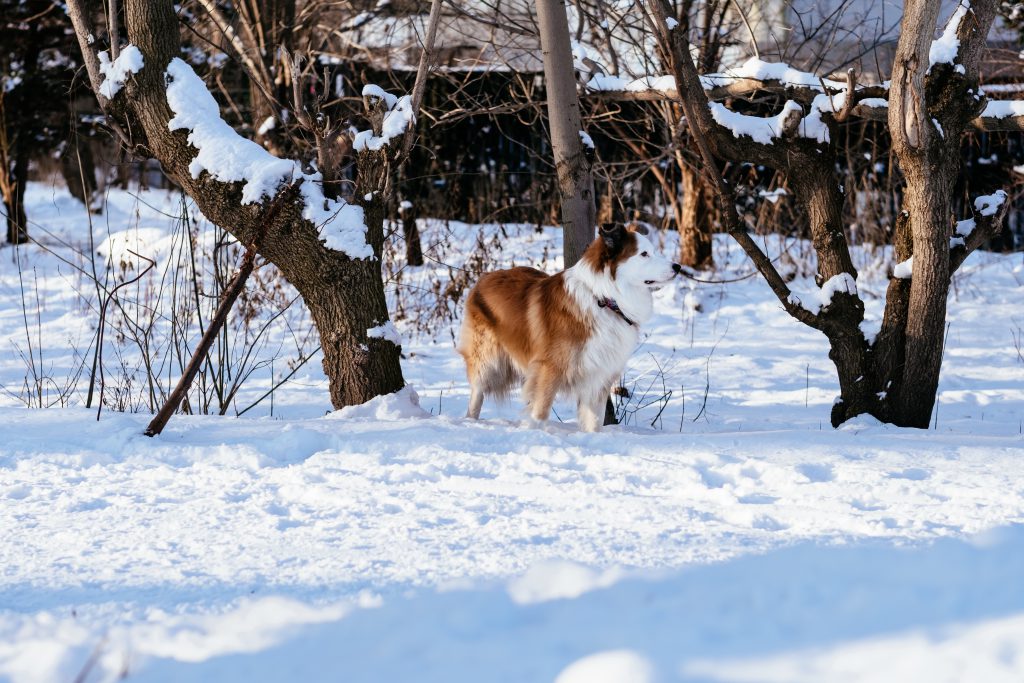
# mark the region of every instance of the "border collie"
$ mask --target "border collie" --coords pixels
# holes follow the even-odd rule
[[[485,395],[503,398],[520,382],[533,426],[543,426],[557,394],[576,398],[578,426],[587,432],[601,429],[606,401],[639,339],[639,326],[652,316],[652,292],[673,279],[682,268],[656,252],[643,227],[606,223],[576,265],[552,276],[531,267],[519,267],[484,274],[468,295],[458,348],[465,360],[471,391],[467,417],[478,419]]]

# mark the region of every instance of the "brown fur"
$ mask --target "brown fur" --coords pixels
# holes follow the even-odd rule
[[[471,386],[477,388],[470,400],[469,416],[478,418],[483,395],[505,396],[525,376],[524,394],[533,416],[547,416],[556,394],[568,388],[574,355],[582,349],[592,332],[594,321],[585,316],[573,298],[567,293],[563,273],[548,275],[534,268],[519,267],[484,274],[470,293],[467,302],[459,349],[465,360]],[[597,237],[580,259],[597,273],[609,267],[613,278],[618,263],[636,253],[637,245],[632,233],[620,229],[615,240]]]

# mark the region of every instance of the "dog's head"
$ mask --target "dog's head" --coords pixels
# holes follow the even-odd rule
[[[641,225],[633,224],[626,226],[620,223],[605,223],[600,226],[598,236],[585,253],[583,257],[596,272],[603,272],[606,267],[610,270],[611,277],[621,286],[645,286],[652,290],[659,289],[681,271],[681,267],[658,253],[647,235],[647,229]]]

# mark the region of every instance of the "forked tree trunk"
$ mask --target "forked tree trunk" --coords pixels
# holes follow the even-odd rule
[[[670,8],[665,0],[650,0],[648,6],[671,57],[678,92],[705,165],[706,176],[719,197],[725,226],[746,251],[788,313],[828,337],[842,392],[832,411],[833,426],[865,412],[900,426],[927,427],[935,400],[941,364],[947,299],[951,275],[969,254],[998,230],[1006,202],[995,212],[975,214],[976,227],[959,247],[952,244],[952,188],[959,169],[959,149],[964,129],[982,110],[985,101],[978,97],[978,62],[995,13],[995,0],[977,0],[955,12],[947,30],[955,30],[959,45],[954,64],[930,64],[930,51],[940,3],[930,0],[912,0],[906,4],[889,97],[888,119],[895,152],[907,182],[903,209],[895,228],[895,256],[901,262],[914,256],[911,280],[891,279],[880,335],[871,344],[860,329],[864,306],[853,285],[856,276],[842,225],[843,192],[834,169],[831,146],[800,137],[798,125],[802,116],[783,122],[778,138],[766,144],[738,138],[711,119],[706,96],[690,56],[685,33],[667,21]],[[736,213],[734,192],[718,175],[714,154],[737,161],[751,161],[783,171],[807,213],[818,262],[819,286],[833,279],[831,302],[815,313],[800,304],[765,254],[757,246]],[[847,97],[858,96],[852,90],[855,78],[849,77]],[[826,123],[836,124],[838,114],[829,114]]]
[[[897,259],[913,258],[912,276],[909,285],[892,285],[886,312],[887,342],[901,341],[900,363],[890,368],[894,376],[886,379],[885,419],[899,425],[928,428],[935,401],[943,353],[944,332],[951,275],[953,187],[959,171],[961,138],[968,122],[980,112],[982,101],[972,95],[978,91],[978,69],[981,53],[995,13],[995,0],[976,0],[959,23],[951,26],[960,40],[954,64],[929,64],[933,33],[941,7],[938,1],[909,0],[905,5],[891,82],[889,120],[894,152],[906,180],[903,208],[904,224],[897,227]]]
[[[195,201],[205,217],[224,228],[245,245],[258,244],[260,254],[274,264],[303,297],[322,340],[324,372],[329,379],[332,404],[337,408],[360,403],[376,396],[397,391],[404,385],[399,360],[399,347],[385,338],[368,336],[367,331],[388,322],[380,265],[383,240],[383,208],[387,197],[389,164],[368,152],[360,155],[357,197],[372,196],[363,203],[368,242],[377,258],[353,259],[322,244],[316,226],[301,216],[305,204],[301,196],[283,203],[275,219],[264,228],[261,220],[273,200],[268,198],[261,204],[241,204],[241,184],[216,181],[205,172],[195,179],[188,168],[196,152],[187,141],[187,131],[168,131],[168,122],[172,115],[166,96],[165,70],[169,61],[179,53],[178,24],[171,1],[129,0],[124,7],[129,40],[143,52],[146,66],[126,85],[127,107],[145,133],[147,149]]]

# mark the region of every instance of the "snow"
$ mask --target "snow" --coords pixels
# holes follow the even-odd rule
[[[402,346],[402,341],[401,336],[391,321],[387,322],[367,330],[367,336],[371,338],[380,338],[390,341],[396,346]]]
[[[896,264],[893,269],[893,277],[900,279],[912,279],[913,265],[913,255],[906,260]]]
[[[872,108],[888,108],[888,101],[881,98],[865,98],[856,103],[860,106],[864,106]]]
[[[844,293],[854,295],[858,293],[856,282],[853,276],[848,273],[841,273],[832,277],[822,284],[820,291],[821,303],[823,307],[830,305],[835,294],[838,293]]]
[[[799,103],[787,101],[780,112],[775,117],[765,117],[749,116],[730,110],[722,104],[717,102],[708,102],[713,117],[716,122],[731,131],[734,136],[738,138],[746,136],[758,143],[767,145],[781,136],[784,122],[792,116],[794,112],[803,113]]]
[[[587,83],[587,88],[596,91],[624,91],[629,89],[630,81],[621,77],[606,74],[594,73]]]
[[[260,125],[257,129],[257,135],[262,136],[268,133],[276,127],[276,118],[273,116],[268,116]]]
[[[238,135],[220,116],[219,106],[200,79],[188,64],[176,57],[168,65],[167,101],[174,115],[168,124],[170,130],[188,129],[188,142],[199,151],[188,167],[193,178],[198,178],[204,170],[221,182],[244,182],[242,190],[242,203],[259,203],[265,197],[274,197],[282,183],[290,181],[297,170],[294,160],[277,158],[259,145]]]
[[[108,51],[102,51],[98,54],[100,70],[104,77],[99,90],[99,94],[108,99],[112,99],[120,90],[130,75],[137,73],[143,69],[144,59],[140,50],[132,44],[127,44],[121,51],[118,57],[112,63]]]
[[[675,29],[679,24],[677,20],[669,16],[666,20],[666,25],[669,30]]]
[[[991,118],[1007,118],[1007,117],[1024,115],[1024,101],[1018,100],[1003,100],[1001,101],[989,101],[986,105],[981,115],[982,117]]]
[[[747,78],[765,81],[777,81],[791,85],[808,87],[821,90],[822,80],[828,88],[843,90],[847,85],[843,82],[834,80],[824,79],[813,73],[798,70],[783,62],[767,62],[755,57],[751,57],[738,67],[730,69],[720,74],[711,75],[711,77],[724,76],[735,78]]]
[[[991,216],[996,214],[1007,198],[1007,193],[1002,190],[998,190],[990,195],[982,195],[975,198],[974,202],[975,210],[982,216]]]
[[[169,130],[187,129],[189,143],[198,151],[189,168],[193,178],[199,178],[204,171],[221,182],[242,182],[242,204],[257,203],[276,195],[283,184],[301,179],[300,192],[306,202],[302,216],[319,228],[326,245],[355,259],[372,258],[373,252],[367,241],[362,207],[341,201],[327,199],[323,194],[321,173],[304,173],[298,161],[278,158],[256,143],[237,134],[220,116],[219,106],[202,81],[187,63],[176,57],[167,66],[167,101],[174,115],[168,124]]]
[[[758,196],[774,204],[775,204],[783,197],[788,195],[788,191],[784,187],[779,187],[770,191],[763,190],[759,191]]]
[[[649,426],[659,406],[641,409],[629,423],[589,435],[555,419],[544,431],[523,426],[518,396],[504,406],[485,402],[482,421],[464,420],[468,390],[448,325],[428,335],[409,316],[394,322],[404,336],[403,373],[413,387],[332,413],[318,359],[277,390],[276,399],[241,417],[177,415],[155,440],[141,435],[150,415],[83,409],[81,383],[70,407],[29,411],[17,397],[28,370],[18,353],[0,354],[0,677],[18,683],[74,681],[96,653],[89,681],[199,681],[618,681],[1020,681],[1024,672],[1024,473],[1021,462],[1024,374],[1009,327],[1021,306],[1020,256],[978,252],[958,270],[940,383],[937,429],[905,430],[860,417],[833,431],[827,417],[838,387],[824,338],[789,318],[764,283],[754,277],[724,286],[680,280],[655,294],[655,313],[624,374],[637,406],[665,385],[673,390],[656,429]],[[25,195],[31,225],[47,249],[31,243],[5,252],[45,301],[29,331],[55,384],[78,367],[95,330],[95,288],[70,266],[88,253],[85,209],[64,191],[32,182]],[[554,271],[560,266],[558,229],[420,221],[425,251],[457,267],[470,263],[478,239],[500,238],[499,265],[528,264]],[[179,199],[174,193],[111,191],[104,216],[98,268],[103,271],[131,245],[170,248]],[[870,320],[880,320],[889,249],[852,249],[861,280],[839,277],[819,290],[860,291]],[[0,269],[0,342],[9,350],[26,338],[17,268]],[[713,243],[721,280],[750,272],[738,248],[719,235]],[[450,273],[447,265],[403,266],[407,297]],[[104,355],[109,381],[132,350],[110,333]],[[273,376],[268,366],[240,390],[239,407],[267,389]],[[213,229],[193,208],[199,257],[217,243]],[[763,235],[769,257],[808,249],[805,243]],[[286,340],[302,322],[297,317],[267,333]],[[791,285],[817,291],[811,278],[797,277]],[[696,290],[702,311],[684,303]]]
[[[579,133],[582,144],[589,149],[594,150],[595,146],[592,138],[586,131],[580,130]]]
[[[413,125],[416,119],[415,114],[412,110],[411,96],[407,95],[398,97],[385,91],[379,86],[372,84],[366,84],[362,91],[363,97],[375,97],[383,99],[388,109],[383,118],[381,136],[375,136],[372,130],[364,130],[357,133],[353,141],[353,147],[356,151],[371,150],[380,150],[394,138],[403,135],[409,127]]]
[[[971,10],[970,2],[966,0],[960,0],[956,9],[946,24],[942,35],[931,43],[929,54],[929,71],[934,64],[944,63],[953,64],[959,52],[960,44],[957,31],[966,14]]]

